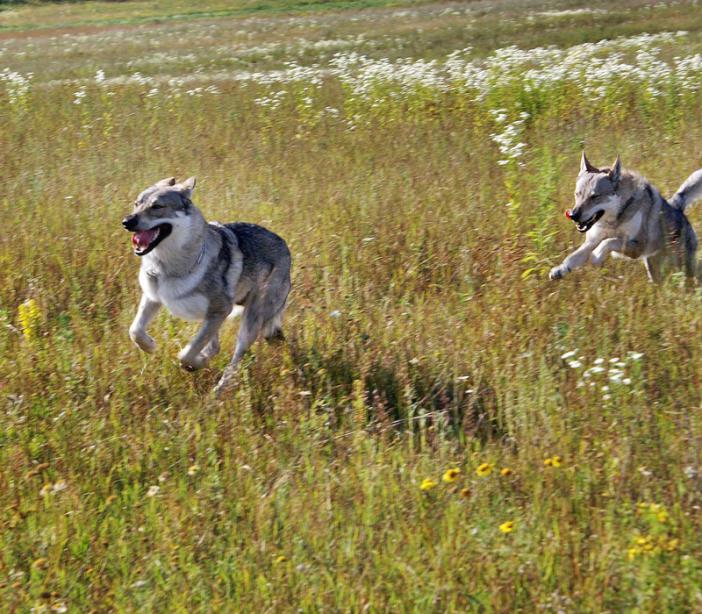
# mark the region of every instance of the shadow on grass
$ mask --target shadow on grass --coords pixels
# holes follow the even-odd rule
[[[313,347],[299,345],[293,340],[276,348],[259,345],[248,367],[251,380],[249,399],[252,409],[263,418],[270,413],[271,399],[281,394],[282,380],[270,376],[270,360],[280,365],[280,358],[272,356],[277,351],[288,353],[288,363],[292,368],[287,380],[303,401],[307,410],[326,415],[325,425],[331,430],[340,433],[361,429],[377,434],[412,434],[430,441],[434,435],[448,435],[460,441],[476,438],[482,441],[503,438],[506,434],[496,420],[496,395],[491,386],[483,382],[472,382],[466,377],[455,378],[435,371],[429,365],[411,364],[398,357],[376,358],[362,371],[358,363],[345,357],[342,350],[327,356]]]

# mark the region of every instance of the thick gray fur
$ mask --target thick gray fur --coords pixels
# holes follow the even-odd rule
[[[233,356],[213,392],[218,395],[230,384],[241,358],[261,333],[268,340],[282,339],[282,318],[291,284],[290,279],[291,255],[284,240],[261,226],[245,223],[208,223],[190,199],[196,180],[191,178],[179,184],[172,177],[161,181],[143,191],[135,201],[133,213],[123,221],[124,227],[134,232],[151,230],[160,227],[159,233],[170,224],[171,232],[142,257],[139,278],[142,294],[137,314],[129,330],[130,337],[138,347],[147,352],[155,350],[155,343],[145,329],[163,304],[174,315],[184,319],[202,322],[200,329],[179,354],[181,365],[188,370],[201,369],[220,350],[219,335],[220,327],[229,316],[241,312],[242,320]]]
[[[702,197],[702,169],[692,173],[668,203],[651,183],[636,172],[623,169],[619,157],[610,168],[599,169],[591,165],[583,151],[575,192],[575,207],[567,213],[577,225],[579,231],[587,233],[585,242],[559,265],[550,271],[550,280],[560,279],[589,262],[597,266],[602,265],[609,254],[643,260],[649,279],[653,282],[659,282],[667,264],[683,270],[690,281],[695,277],[697,237],[684,212],[686,207]]]

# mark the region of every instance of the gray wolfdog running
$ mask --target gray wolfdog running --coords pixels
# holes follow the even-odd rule
[[[163,304],[171,313],[183,319],[203,322],[196,335],[179,353],[180,365],[189,370],[201,369],[220,350],[219,331],[222,324],[238,306],[243,307],[242,320],[233,357],[214,390],[217,395],[230,383],[239,361],[261,332],[267,340],[282,339],[282,318],[291,284],[290,279],[291,256],[285,241],[275,234],[258,225],[245,223],[220,224],[215,222],[208,223],[191,200],[195,177],[178,184],[173,177],[158,182],[141,193],[135,201],[133,213],[122,221],[124,228],[132,232],[132,243],[135,254],[142,257],[139,279],[142,295],[136,316],[129,330],[130,337],[138,347],[147,352],[152,352],[157,344],[146,332],[146,327]]]
[[[697,237],[684,212],[686,207],[702,197],[702,168],[689,176],[669,202],[644,177],[633,171],[623,170],[619,156],[611,168],[598,169],[590,164],[583,151],[575,192],[575,207],[566,211],[566,216],[576,223],[578,232],[586,233],[586,241],[559,265],[550,271],[550,279],[556,280],[589,262],[597,266],[601,265],[611,252],[615,257],[621,255],[634,259],[642,258],[650,280],[657,283],[661,278],[663,265],[669,260],[677,269],[683,269],[688,278],[695,277]]]

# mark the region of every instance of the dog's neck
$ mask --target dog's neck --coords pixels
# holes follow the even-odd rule
[[[193,206],[190,211],[190,223],[189,228],[174,228],[173,233],[151,252],[143,257],[142,266],[150,275],[160,277],[183,277],[187,275],[200,264],[204,256],[208,226],[206,221],[199,210]]]

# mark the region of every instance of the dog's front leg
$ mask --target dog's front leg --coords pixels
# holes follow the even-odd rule
[[[229,312],[224,313],[208,314],[201,327],[193,339],[183,349],[179,354],[180,365],[187,370],[193,371],[204,367],[213,353],[203,351],[211,341],[216,340],[220,327],[225,320]],[[218,345],[218,341],[214,341],[214,345]]]
[[[152,337],[147,334],[146,328],[161,306],[161,303],[153,300],[142,294],[137,313],[129,329],[129,335],[133,342],[142,350],[149,353],[153,352],[156,347],[156,343]]]
[[[590,259],[591,263],[595,266],[601,266],[612,251],[622,252],[625,246],[625,240],[620,238],[608,238],[601,242],[593,252]]]
[[[549,274],[549,279],[554,280],[561,279],[573,270],[581,267],[587,263],[593,251],[598,245],[600,241],[592,240],[588,240],[567,257],[559,266],[552,268]]]

